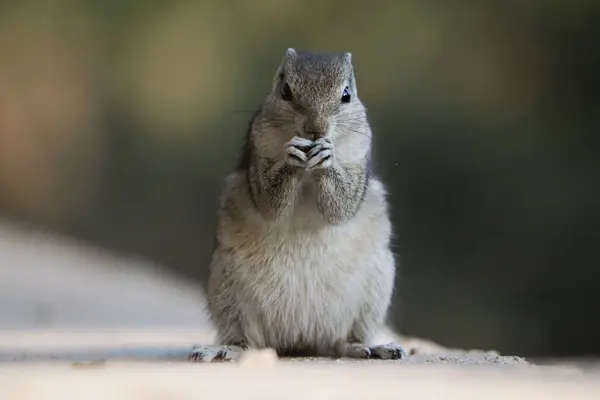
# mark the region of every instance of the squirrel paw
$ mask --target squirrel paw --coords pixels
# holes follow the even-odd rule
[[[306,160],[308,160],[306,153],[307,150],[314,146],[314,142],[313,141],[296,136],[286,143],[285,147],[285,151],[286,161],[288,164],[303,168],[306,167]]]
[[[285,148],[286,162],[291,165],[299,167],[306,167],[306,163],[308,158],[306,151],[314,146],[314,142],[304,138],[298,137],[293,137],[290,141],[286,143]]]
[[[361,343],[344,343],[339,350],[341,356],[345,357],[363,359],[370,359],[393,360],[403,359],[407,357],[407,353],[400,345],[392,343],[370,347]]]
[[[370,348],[371,356],[370,358],[374,359],[391,360],[405,359],[407,357],[407,353],[400,345],[393,343],[388,344],[380,345]]]
[[[319,168],[329,168],[333,163],[334,152],[333,149],[333,143],[330,138],[325,137],[319,139],[314,142],[314,146],[309,150],[307,154],[308,160],[306,164],[307,169],[311,170]]]
[[[188,360],[194,362],[209,362],[232,361],[239,359],[244,350],[238,346],[212,345],[197,345],[199,346],[194,346],[188,357]]]

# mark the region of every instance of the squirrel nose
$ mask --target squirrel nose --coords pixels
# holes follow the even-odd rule
[[[304,126],[304,132],[310,139],[315,140],[322,137],[326,136],[328,132],[329,128],[329,123],[326,118],[314,117],[310,118],[310,117],[305,120]]]

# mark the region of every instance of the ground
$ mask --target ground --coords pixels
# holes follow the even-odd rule
[[[239,363],[195,364],[187,362],[187,354],[193,344],[213,342],[214,333],[203,311],[204,299],[196,286],[163,274],[159,269],[142,260],[122,258],[64,238],[53,237],[0,222],[0,399],[63,399],[67,398],[122,399],[176,399],[209,398],[264,399],[330,399],[445,398],[510,399],[597,398],[600,391],[600,370],[593,365],[583,368],[577,364],[542,366],[519,357],[488,351],[448,349],[422,339],[402,337],[390,331],[381,332],[389,339],[401,341],[412,355],[401,361],[309,359],[279,359],[268,351],[248,353]]]

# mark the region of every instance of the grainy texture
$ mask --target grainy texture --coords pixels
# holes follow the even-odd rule
[[[553,370],[535,370],[512,367],[476,369],[470,367],[440,366],[433,367],[388,365],[329,365],[309,364],[281,365],[275,364],[242,366],[237,368],[227,365],[172,364],[154,365],[140,363],[136,364],[117,364],[84,368],[39,366],[26,368],[20,366],[0,367],[0,397],[8,399],[109,399],[113,400],[130,399],[267,399],[441,399],[544,399],[596,399],[600,389],[599,375],[586,376]]]

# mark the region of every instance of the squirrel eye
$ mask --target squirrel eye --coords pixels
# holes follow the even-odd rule
[[[341,99],[343,103],[349,103],[351,99],[351,95],[348,87],[347,86],[344,90],[343,94]]]
[[[292,94],[291,89],[287,83],[284,85],[281,96],[283,100],[287,101],[291,101],[293,97],[292,98]]]

